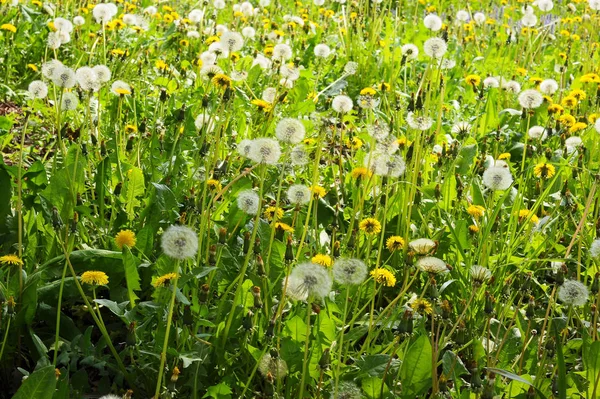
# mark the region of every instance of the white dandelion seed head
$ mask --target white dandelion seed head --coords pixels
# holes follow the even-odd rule
[[[237,144],[237,151],[240,155],[244,157],[248,157],[251,147],[252,149],[253,140],[245,139],[244,140]]]
[[[271,1],[269,0],[259,0],[259,6],[264,8],[268,7],[271,3]]]
[[[215,53],[207,51],[205,51],[200,55],[200,59],[202,62],[203,67],[206,67],[214,65],[217,59],[217,55]]]
[[[442,28],[443,24],[442,19],[438,16],[434,14],[429,14],[424,18],[423,22],[426,28],[432,31],[438,31]]]
[[[152,15],[156,14],[158,10],[157,7],[153,6],[147,6],[143,11],[144,14],[148,15]]]
[[[273,165],[277,163],[281,155],[281,151],[279,143],[277,140],[269,138],[260,138],[253,140],[248,156],[248,158],[257,163],[262,163],[270,165]]]
[[[424,49],[425,54],[432,58],[437,59],[442,58],[447,51],[447,43],[441,38],[434,37],[427,40],[424,44],[423,51]]]
[[[214,42],[209,45],[208,50],[208,51],[213,53],[215,54],[217,58],[228,58],[229,56],[229,52],[227,47],[220,41],[216,42]]]
[[[488,188],[494,191],[499,190],[506,190],[512,185],[513,179],[509,168],[500,166],[491,166],[485,170],[482,177],[484,185]]]
[[[390,155],[394,154],[399,148],[399,144],[397,139],[393,136],[389,136],[385,138],[376,141],[375,148],[375,152],[382,153]]]
[[[470,20],[470,16],[468,12],[468,11],[463,10],[459,10],[456,14],[456,19],[459,21],[463,23],[467,22]]]
[[[194,230],[186,226],[172,225],[166,229],[162,235],[161,240],[161,248],[166,255],[172,258],[182,260],[194,257],[196,255],[198,248],[198,236]]]
[[[81,67],[76,70],[75,74],[77,82],[83,91],[97,91],[100,87],[100,82],[93,68],[87,67]]]
[[[570,148],[574,150],[578,147],[579,147],[583,144],[583,140],[578,136],[571,136],[565,140],[565,145],[568,149]]]
[[[491,279],[492,275],[491,271],[488,269],[482,266],[478,265],[474,265],[470,268],[469,273],[471,277],[476,284],[480,285],[487,282]]]
[[[595,11],[600,11],[600,0],[588,0],[588,4],[590,8],[591,9]],[[574,5],[573,8],[575,8]]]
[[[347,113],[352,110],[353,106],[353,102],[351,98],[345,95],[338,95],[332,99],[332,109],[337,112],[343,114]]]
[[[131,92],[131,88],[129,84],[121,80],[115,80],[111,86],[111,92],[116,95],[120,95],[117,90],[125,90],[129,92]]]
[[[544,94],[548,95],[552,95],[558,90],[559,86],[557,82],[553,79],[546,79],[541,82],[539,86],[540,91]]]
[[[78,16],[80,15],[73,17],[73,24],[76,26],[81,26],[85,24],[85,18],[82,16]]]
[[[478,25],[482,25],[486,20],[486,15],[480,12],[478,12],[473,15],[474,22],[475,21]]]
[[[594,127],[596,131],[596,132],[600,133],[600,118],[597,118],[595,122]]]
[[[204,13],[202,10],[196,9],[192,9],[188,14],[188,18],[192,23],[197,24],[201,22],[204,18]]]
[[[272,61],[261,54],[257,54],[253,61],[252,66],[258,65],[261,69],[270,69],[272,64]]]
[[[95,73],[97,78],[100,83],[106,83],[111,80],[112,74],[110,70],[107,66],[103,65],[97,65],[92,68]]]
[[[322,44],[317,44],[314,48],[314,55],[319,58],[327,58],[331,54],[331,50],[329,46],[327,44],[323,44],[321,43]]]
[[[289,64],[284,64],[280,67],[279,71],[280,75],[286,79],[287,80],[293,81],[297,80],[300,76],[300,70],[298,67],[287,65]]]
[[[213,3],[213,7],[218,10],[221,10],[225,8],[226,4],[224,0],[214,0]]]
[[[231,31],[226,31],[221,37],[220,43],[229,53],[238,51],[242,49],[244,44],[244,38],[240,33]]]
[[[445,70],[454,68],[456,65],[456,61],[453,59],[446,58],[441,60],[440,61],[439,65],[441,69],[445,69]]]
[[[54,68],[53,74],[51,78],[54,84],[59,87],[64,88],[71,88],[76,84],[76,79],[75,72],[71,68],[64,66],[58,66],[55,70]]]
[[[366,280],[368,273],[368,269],[365,263],[361,259],[347,258],[340,258],[335,261],[332,267],[334,281],[342,285],[359,285]]]
[[[99,3],[93,9],[92,13],[97,23],[101,23],[104,24],[108,22],[117,14],[118,10],[115,4],[111,3]]]
[[[544,141],[547,137],[547,131],[544,127],[536,125],[531,127],[528,132],[529,137],[535,140],[539,140]]]
[[[389,177],[396,178],[404,174],[406,167],[405,160],[399,155],[395,155],[385,154],[380,156],[380,158],[378,161],[378,168],[373,172],[377,175],[385,176]]]
[[[536,15],[532,13],[527,13],[522,17],[521,21],[522,25],[526,27],[532,27],[536,25],[538,20]]]
[[[244,27],[241,32],[244,37],[248,39],[252,39],[254,38],[256,34],[256,30],[252,27],[249,26],[245,27]]]
[[[380,99],[372,96],[370,95],[359,95],[357,100],[357,104],[358,104],[360,108],[367,109],[373,109],[379,105],[380,101]]]
[[[521,91],[521,85],[517,82],[513,80],[511,80],[505,81],[503,78],[501,85],[503,89],[507,91],[515,94]]]
[[[290,203],[296,205],[304,205],[310,202],[311,195],[311,191],[306,185],[297,184],[289,187],[287,194],[287,198]]]
[[[98,399],[122,399],[122,397],[117,395],[109,394],[107,395],[102,396]]]
[[[521,106],[526,109],[534,109],[539,107],[543,102],[543,97],[541,93],[534,89],[525,90],[519,94],[518,99]]]
[[[290,159],[293,166],[305,166],[309,161],[309,156],[306,150],[305,146],[300,144],[301,145],[296,145],[292,150],[290,154]]]
[[[359,67],[358,63],[353,61],[348,61],[344,67],[344,74],[349,75],[353,75],[358,71],[358,67]]]
[[[600,256],[600,239],[595,239],[590,246],[590,256],[593,258],[599,258]]]
[[[497,78],[493,77],[489,76],[491,77],[488,77],[483,80],[483,84],[484,88],[498,88],[500,85],[500,83]]]
[[[247,214],[251,215],[255,215],[258,213],[260,206],[260,199],[258,195],[255,191],[249,189],[240,192],[237,197],[237,205],[240,210]]]
[[[541,11],[546,12],[548,12],[552,10],[554,5],[552,0],[538,0],[534,3]]]
[[[122,17],[122,21],[127,25],[136,25],[138,21],[138,17],[134,14],[133,14],[127,13],[129,14],[124,14]]]
[[[284,43],[280,43],[280,44],[275,45],[273,49],[272,58],[274,60],[278,60],[282,62],[289,60],[292,56],[293,55],[292,50],[290,46]]]
[[[327,296],[330,292],[332,287],[332,280],[328,272],[325,267],[312,263],[308,262],[297,265],[283,281],[284,287],[287,283],[287,296],[294,300],[302,300],[313,299],[320,300]]]
[[[271,354],[267,353],[263,355],[259,362],[258,371],[265,377],[271,376],[277,380],[284,378],[287,374],[288,370],[287,364],[284,360],[279,357],[273,357]]]
[[[72,22],[64,18],[59,17],[54,19],[53,23],[56,30],[62,32],[71,33],[73,30],[73,26]]]
[[[194,124],[197,129],[200,130],[204,128],[207,133],[209,133],[213,131],[215,127],[215,121],[218,121],[218,117],[206,114],[202,113],[204,114],[199,114],[195,119]]]
[[[200,33],[198,31],[194,30],[189,30],[187,33],[187,37],[190,38],[195,39],[200,38]]]
[[[313,0],[313,4],[317,6],[322,6],[325,2],[325,0]]]
[[[406,119],[408,124],[412,129],[424,131],[430,129],[433,124],[433,120],[426,116],[416,116],[413,112],[409,112]]]
[[[410,249],[416,253],[416,254],[423,255],[427,254],[437,246],[436,242],[430,239],[426,238],[421,238],[410,241],[408,245]]]
[[[430,256],[425,257],[421,258],[416,262],[416,266],[421,270],[428,273],[433,274],[439,274],[446,273],[450,270],[447,267],[446,263],[442,260],[436,257]]]
[[[30,83],[28,87],[28,91],[31,97],[35,99],[42,99],[46,97],[48,93],[48,89],[47,84],[40,80],[35,80]]]
[[[75,110],[77,107],[79,103],[79,99],[76,94],[75,94],[71,92],[66,92],[62,94],[61,105],[61,109],[64,111],[68,111]]]
[[[277,88],[269,87],[264,90],[261,96],[262,100],[272,104],[275,100],[277,92]]]
[[[305,129],[304,125],[300,120],[293,118],[283,118],[277,123],[275,130],[276,137],[282,142],[286,143],[297,144],[303,140],[305,136]]]
[[[468,134],[471,130],[472,127],[470,123],[464,121],[461,121],[457,122],[452,126],[451,131],[454,134]]]
[[[411,43],[410,43],[403,45],[401,48],[401,52],[404,57],[409,60],[413,60],[417,58],[419,54],[419,50],[417,46]]]
[[[350,381],[342,381],[344,382],[339,382],[337,395],[333,392],[330,399],[361,399],[364,397],[360,388],[354,383]]]
[[[582,306],[586,304],[588,300],[589,292],[588,288],[582,283],[576,280],[565,280],[558,290],[558,297],[560,301],[566,305],[573,306]]]

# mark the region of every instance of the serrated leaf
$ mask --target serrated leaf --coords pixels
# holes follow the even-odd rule
[[[56,385],[56,378],[54,366],[46,366],[35,371],[25,380],[17,392],[13,397],[13,399],[49,399],[53,396]]]
[[[123,263],[125,271],[125,276],[127,285],[128,297],[132,306],[135,306],[135,300],[138,298],[134,291],[138,291],[141,290],[140,281],[140,277],[138,271],[138,267],[141,261],[133,255],[128,247],[123,247]]]
[[[403,388],[402,398],[414,398],[428,390],[432,383],[432,350],[430,342],[427,336],[421,335],[409,348],[403,360],[400,373],[400,377]]]
[[[143,195],[145,191],[145,185],[143,172],[138,167],[131,167],[126,173],[126,175],[123,192],[125,197],[125,211],[130,221],[135,218],[135,210],[140,204],[138,197]]]

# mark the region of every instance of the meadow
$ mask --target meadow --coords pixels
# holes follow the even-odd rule
[[[458,398],[463,399],[600,398],[600,187],[600,0],[409,0],[222,0],[182,1],[119,0],[113,3],[78,0],[0,0],[0,398],[33,399],[295,398],[370,399]]]

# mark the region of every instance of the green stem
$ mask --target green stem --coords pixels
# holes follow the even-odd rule
[[[166,331],[160,358],[159,374],[158,375],[156,388],[155,392],[154,399],[158,399],[159,397],[162,379],[164,372],[164,368],[166,360],[166,354],[173,315],[175,301],[177,289],[177,284],[178,276],[171,281],[172,293],[170,301],[169,310],[167,318]]]

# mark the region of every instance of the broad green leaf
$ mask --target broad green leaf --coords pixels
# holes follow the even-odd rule
[[[284,335],[289,337],[298,342],[304,343],[306,336],[306,324],[302,318],[297,315],[286,321],[283,333]]]
[[[443,373],[450,379],[455,379],[461,376],[469,373],[461,359],[452,351],[446,351],[443,356],[442,359]]]
[[[389,390],[383,382],[381,378],[373,377],[362,379],[361,384],[362,389],[366,395],[370,399],[376,399],[381,397],[382,387],[384,393],[388,392]]]
[[[358,367],[360,371],[359,376],[366,375],[372,377],[383,377],[384,372],[387,366],[390,361],[390,356],[386,354],[377,354],[360,357],[356,362],[356,367]]]
[[[127,170],[123,189],[123,193],[125,201],[125,210],[129,220],[133,220],[135,217],[135,210],[140,204],[138,197],[143,195],[145,191],[145,185],[143,172],[138,167],[132,167]]]
[[[232,397],[231,395],[232,391],[230,387],[224,382],[222,382],[217,385],[212,386],[208,388],[206,394],[202,397],[205,398],[224,399],[228,399]]]
[[[403,387],[402,398],[414,398],[428,390],[432,383],[432,350],[430,342],[427,336],[421,335],[409,348],[403,361],[400,372],[400,380]]]
[[[0,187],[2,187],[2,190],[0,190],[0,226],[4,226],[4,221],[6,217],[11,211],[11,207],[10,202],[12,195],[12,187],[10,175],[8,173],[4,168],[3,162],[0,166]]]
[[[46,366],[35,371],[25,380],[17,392],[13,397],[13,399],[52,399],[56,385],[56,378],[54,366]]]
[[[584,346],[583,353],[584,366],[586,373],[586,377],[588,380],[590,385],[588,389],[588,397],[594,397],[593,394],[598,395],[600,392],[600,341],[595,341]]]
[[[137,269],[141,261],[133,255],[130,249],[124,246],[123,251],[123,263],[125,271],[125,275],[127,286],[128,296],[132,307],[135,306],[135,300],[138,298],[134,291],[138,291],[141,290],[140,281],[140,277]]]

